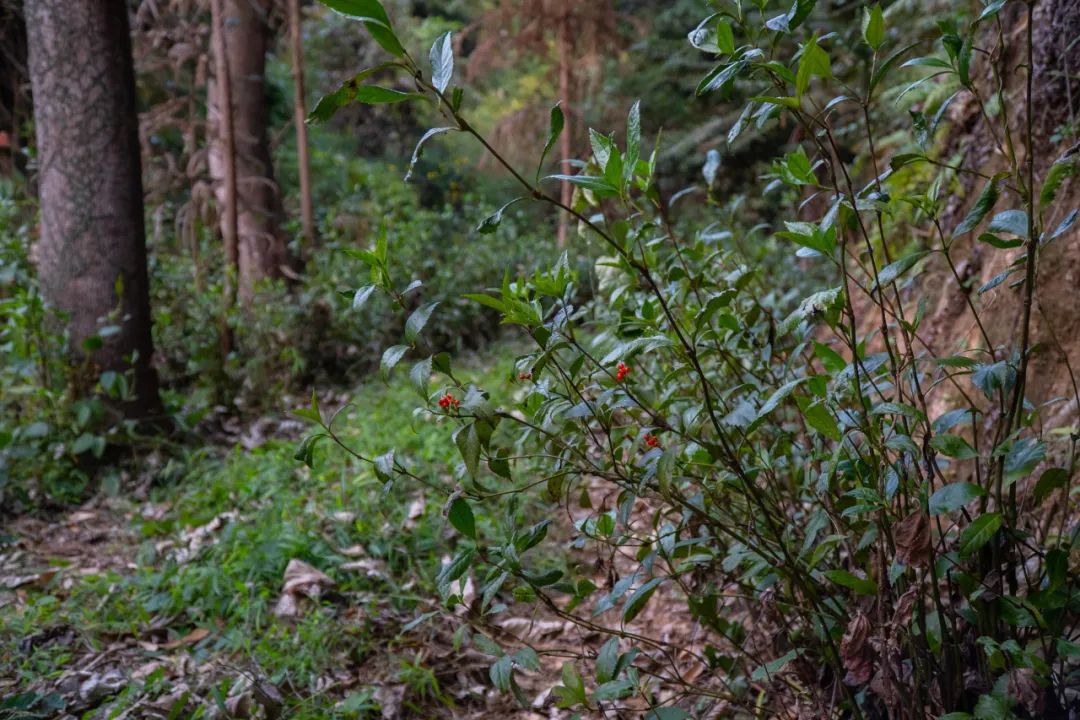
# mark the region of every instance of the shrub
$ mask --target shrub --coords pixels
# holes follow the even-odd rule
[[[1070,492],[1076,457],[1066,432],[1051,433],[1029,395],[1038,257],[1044,246],[1068,230],[1077,216],[1054,205],[1061,185],[1076,169],[1068,153],[1037,182],[1029,80],[1025,99],[1010,94],[1008,62],[1032,65],[1031,10],[990,3],[973,19],[942,17],[932,55],[894,43],[879,5],[865,8],[860,32],[819,34],[808,1],[772,11],[720,8],[690,35],[694,46],[720,59],[698,92],[725,92],[737,81],[755,88],[729,138],[775,121],[793,124],[802,139],[774,163],[766,190],[791,201],[783,227],[770,233],[812,271],[795,299],[774,285],[773,268],[743,253],[754,234],[738,223],[721,230],[673,228],[654,178],[655,153],[643,146],[638,107],[631,108],[623,141],[593,132],[591,159],[569,180],[577,189],[572,207],[564,207],[537,175],[505,165],[520,180],[522,199],[557,206],[609,254],[600,264],[602,296],[584,309],[573,299],[578,278],[565,256],[545,271],[506,277],[498,291],[470,296],[524,332],[536,348],[515,363],[521,394],[513,405],[496,405],[487,389],[457,381],[449,356],[425,353],[422,337],[437,309],[403,301],[408,278],[388,271],[393,257],[383,243],[360,257],[372,267],[372,286],[410,313],[402,340],[381,355],[385,373],[411,355],[411,376],[425,404],[417,411],[449,419],[462,460],[447,500],[448,519],[460,534],[455,556],[436,578],[448,608],[463,602],[455,581],[475,570],[480,590],[468,613],[475,646],[492,656],[491,681],[527,703],[515,679],[518,669],[539,667],[531,647],[499,647],[483,638],[486,622],[507,611],[508,594],[610,638],[597,650],[566,646],[557,705],[579,711],[621,703],[649,706],[649,718],[683,718],[695,711],[758,714],[763,693],[820,717],[1039,717],[1065,708],[1078,654]],[[976,339],[942,355],[921,340],[926,298],[914,278],[936,262],[963,289],[956,255],[972,233],[993,252],[1008,253],[1003,273],[964,300]],[[434,43],[430,73],[402,49],[377,1],[363,3],[366,26],[410,83],[444,115],[447,128],[485,142],[466,117],[447,36]],[[527,498],[579,513],[573,545],[607,560],[612,582],[600,589],[587,563],[553,561],[548,520],[528,526],[517,508]],[[961,94],[972,99],[977,123],[1002,152],[979,166],[971,156],[943,157],[935,139],[949,103]],[[632,624],[653,597],[684,603],[704,637],[689,648]],[[351,449],[389,483],[416,477],[407,459],[386,448]],[[1014,309],[1018,331],[1004,342],[991,340],[983,297]],[[324,99],[323,112],[343,103],[403,100],[396,90],[350,87]],[[963,216],[949,222],[945,196],[974,176],[983,187]],[[316,442],[340,438],[315,404],[303,412],[318,428],[297,454],[310,463]],[[892,102],[915,91],[927,100],[904,128]],[[1004,36],[998,15],[1027,12],[1027,39]],[[590,508],[588,489],[598,484],[617,498],[610,507]],[[929,69],[930,76],[898,85],[904,67]],[[562,128],[557,106],[540,166]],[[875,149],[887,133],[896,152],[886,164]],[[500,212],[481,224],[498,227]]]

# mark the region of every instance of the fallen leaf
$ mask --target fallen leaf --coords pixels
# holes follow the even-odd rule
[[[193,645],[204,639],[210,635],[210,631],[205,628],[196,628],[184,636],[164,644],[162,647],[166,649],[174,649],[185,646]]]
[[[868,643],[872,625],[866,615],[861,610],[849,624],[841,641],[840,654],[845,668],[848,672],[844,680],[845,684],[852,686],[861,685],[869,681],[873,673],[874,665],[872,651]]]

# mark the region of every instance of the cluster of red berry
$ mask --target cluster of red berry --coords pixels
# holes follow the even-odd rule
[[[629,373],[630,369],[625,363],[621,362],[617,365],[616,378],[617,382],[622,382]]]
[[[518,373],[518,379],[522,381],[531,379],[533,377],[532,373],[527,371],[523,371]]]
[[[440,407],[446,409],[452,407],[456,408],[460,405],[460,401],[450,393],[448,391],[444,396],[439,399],[438,404]]]
[[[653,433],[645,434],[644,440],[645,444],[650,448],[661,448],[660,442],[657,436]]]

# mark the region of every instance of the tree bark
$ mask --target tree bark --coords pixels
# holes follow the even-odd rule
[[[302,228],[305,241],[310,245],[316,240],[316,231],[312,201],[308,136],[306,121],[306,103],[304,85],[304,70],[302,40],[302,21],[300,0],[289,0],[289,18],[292,62],[292,73],[294,85],[294,120],[296,137]]]
[[[67,316],[72,355],[80,356],[88,339],[101,336],[102,325],[118,328],[103,338],[101,347],[90,351],[95,369],[133,373],[135,398],[122,406],[128,417],[146,417],[160,411],[156,374],[151,365],[152,347],[138,125],[128,14],[125,0],[27,0],[25,7],[37,143],[40,210],[39,275],[44,299],[56,310]]]
[[[220,167],[220,179],[215,188],[218,204],[222,211],[221,230],[224,249],[225,265],[223,275],[223,295],[219,329],[219,342],[221,357],[221,368],[225,367],[233,342],[231,329],[228,323],[228,315],[236,300],[235,283],[239,273],[237,187],[236,168],[235,127],[231,103],[217,104],[219,113],[216,119],[215,148],[219,153],[217,160]],[[214,58],[217,89],[221,97],[228,98],[232,96],[230,72],[228,66],[223,28],[224,18],[223,0],[211,0],[211,41]]]
[[[238,293],[241,303],[249,303],[259,280],[284,276],[284,270],[290,263],[288,248],[280,230],[281,204],[279,189],[275,182],[267,135],[267,107],[265,95],[265,60],[271,32],[267,23],[268,0],[220,0],[222,17],[218,29],[223,37],[218,46],[224,53],[224,62],[218,61],[214,66],[223,68],[230,81],[227,95],[223,77],[216,78],[209,92],[211,127],[214,137],[210,153],[210,169],[215,181],[218,206],[224,210],[223,221],[227,221],[229,202],[224,169],[229,155],[224,141],[225,107],[231,110],[233,126],[237,227]]]
[[[564,0],[558,28],[559,82],[559,91],[564,120],[564,125],[560,141],[560,152],[563,156],[562,173],[568,175],[573,173],[573,167],[570,162],[572,151],[572,140],[570,84],[571,63],[570,50],[570,24],[571,0]],[[562,248],[566,247],[569,225],[568,216],[560,212],[557,241],[557,247]],[[561,184],[561,203],[568,208],[572,204],[573,191],[570,183],[564,179]]]

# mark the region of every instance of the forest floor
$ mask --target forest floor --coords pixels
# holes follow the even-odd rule
[[[449,558],[455,535],[443,516],[443,500],[417,487],[396,486],[388,492],[372,473],[327,444],[311,470],[292,457],[306,427],[281,412],[238,430],[230,450],[211,448],[187,457],[184,479],[162,487],[153,481],[160,468],[151,463],[120,492],[105,493],[59,516],[20,518],[0,531],[0,718],[231,718],[564,717],[550,693],[565,657],[544,650],[572,647],[591,657],[607,638],[506,596],[506,611],[482,617],[473,609],[441,610],[432,578]],[[353,402],[338,421],[343,439],[369,450],[394,448],[434,474],[450,475],[458,457],[447,432],[436,432],[407,412],[417,399],[403,376],[386,385],[374,381],[340,397],[321,397],[323,408]],[[687,605],[655,599],[630,628],[696,646],[692,621],[669,608]],[[529,708],[494,690],[488,674],[498,651],[482,635],[513,651],[527,646],[516,675]],[[487,386],[507,385],[511,362],[476,359],[469,371]],[[597,586],[608,587],[621,570],[599,558],[576,558],[594,564]],[[551,536],[569,541],[575,517],[556,517]],[[461,588],[467,602],[475,599],[480,578],[467,577]],[[513,358],[513,347],[495,347],[488,357]],[[593,488],[597,507],[612,500]]]

